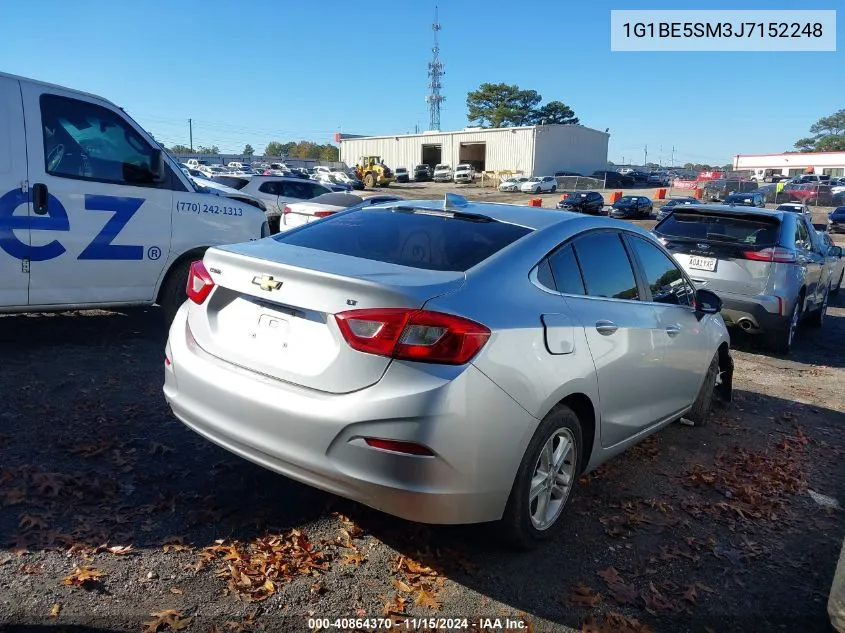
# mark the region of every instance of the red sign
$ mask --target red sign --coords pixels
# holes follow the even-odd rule
[[[720,179],[724,177],[724,173],[720,171],[703,171],[698,173],[697,180],[700,181],[707,181],[711,180]]]
[[[685,189],[691,190],[695,189],[698,181],[692,180],[687,180],[675,179],[672,184],[673,188],[678,189]]]
[[[334,136],[334,139],[336,143],[339,143],[341,139],[341,134],[340,132],[336,132]]]

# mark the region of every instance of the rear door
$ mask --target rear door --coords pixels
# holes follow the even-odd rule
[[[676,263],[656,246],[645,239],[631,234],[626,234],[626,241],[639,264],[650,300],[656,313],[658,324],[656,340],[662,342],[664,362],[658,367],[660,391],[653,401],[659,418],[667,418],[691,405],[695,399],[712,356],[708,347],[708,337],[702,335],[701,330],[707,323],[700,319],[693,309],[694,289]]]
[[[813,309],[820,304],[826,291],[826,259],[821,252],[820,246],[814,238],[815,229],[802,213],[797,219],[795,241],[795,246],[798,252],[798,263],[804,270],[804,276],[807,304],[804,309]]]
[[[695,205],[679,206],[653,230],[661,239],[668,250],[696,284],[719,293],[727,293],[745,296],[754,296],[765,292],[773,266],[771,249],[777,245],[780,231],[780,221],[778,217],[754,213],[724,212],[716,210],[696,209]]]
[[[653,305],[640,300],[641,290],[637,283],[629,257],[618,231],[597,231],[576,238],[569,249],[564,249],[550,259],[553,274],[561,292],[565,293],[567,303],[573,315],[583,327],[595,366],[600,398],[601,428],[601,442],[604,447],[612,446],[633,436],[654,424],[658,416],[654,403],[655,395],[662,392],[660,382],[662,374],[663,338],[659,332],[659,324]],[[565,356],[561,356],[561,362],[567,362]]]
[[[26,306],[28,302],[30,247],[30,224],[32,220],[30,199],[27,182],[26,143],[20,84],[17,80],[0,76],[0,308]]]

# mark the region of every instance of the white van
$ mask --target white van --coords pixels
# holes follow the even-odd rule
[[[198,192],[191,181],[160,145],[119,107],[101,97],[0,72],[0,312],[18,312],[117,307],[158,303],[170,318],[185,299],[188,268],[210,246],[254,240],[270,234],[264,212],[244,202]]]

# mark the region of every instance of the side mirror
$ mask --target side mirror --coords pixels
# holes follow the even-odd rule
[[[701,314],[715,314],[720,312],[722,308],[722,301],[718,295],[713,292],[703,288],[702,288],[695,291],[695,311]]]
[[[166,170],[164,155],[163,151],[160,149],[152,149],[151,164],[150,168],[153,182],[162,182],[165,180]]]
[[[829,253],[832,257],[833,256],[840,258],[843,256],[843,251],[842,247],[836,246],[834,246],[830,248]]]

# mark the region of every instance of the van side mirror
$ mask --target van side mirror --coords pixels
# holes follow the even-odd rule
[[[841,258],[843,255],[843,251],[842,247],[836,246],[832,246],[829,250],[829,254],[836,257]]]
[[[705,288],[699,288],[695,293],[695,311],[701,314],[715,314],[722,311],[722,301],[716,293]]]
[[[152,149],[151,164],[150,166],[152,179],[155,182],[162,182],[165,180],[166,172],[166,168],[164,154],[161,149]]]

